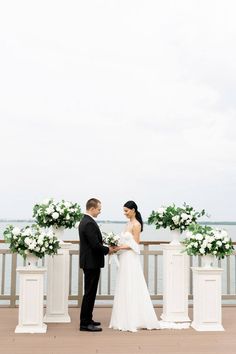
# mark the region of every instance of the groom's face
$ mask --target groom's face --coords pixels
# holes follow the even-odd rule
[[[96,207],[91,208],[91,215],[96,218],[101,212],[101,203],[98,203]]]

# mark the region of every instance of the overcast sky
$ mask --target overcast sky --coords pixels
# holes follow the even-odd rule
[[[186,202],[198,209],[205,208],[211,216],[211,220],[236,220],[235,196],[236,184],[236,2],[227,0],[161,0],[86,0],[48,0],[34,1],[2,0],[0,6],[0,146],[1,150],[0,197],[0,218],[31,218],[33,204],[49,197],[79,202],[83,210],[86,200],[91,197],[100,198],[103,204],[101,219],[124,220],[122,206],[129,199],[135,200],[145,220],[153,209],[173,202],[179,204]]]

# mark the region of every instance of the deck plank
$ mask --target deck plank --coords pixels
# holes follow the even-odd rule
[[[236,350],[236,307],[223,307],[223,325],[226,332],[197,332],[191,328],[182,330],[158,330],[152,331],[142,330],[134,333],[115,331],[108,328],[109,320],[111,312],[111,308],[99,308],[95,308],[95,320],[101,320],[103,329],[101,333],[79,332],[79,309],[71,307],[69,311],[71,316],[72,322],[68,324],[48,324],[48,330],[46,334],[15,334],[14,331],[17,323],[18,313],[18,309],[0,308],[0,354],[119,354],[168,354],[200,354],[233,354]],[[161,312],[161,308],[157,308],[156,311],[159,319]],[[192,310],[190,310],[190,318],[192,314]]]

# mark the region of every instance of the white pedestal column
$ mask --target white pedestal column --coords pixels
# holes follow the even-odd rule
[[[21,267],[16,269],[19,274],[19,282],[20,286],[19,295],[19,321],[14,333],[46,333],[47,329],[47,325],[43,323],[43,300],[44,294],[43,289],[44,279],[44,275],[46,271],[46,268],[33,268]]]
[[[58,250],[58,254],[54,256],[47,256],[47,296],[46,313],[44,319],[45,322],[52,322],[65,323],[72,322],[68,313],[68,306],[69,284],[69,250],[72,244],[70,243],[64,243],[63,240],[60,244],[61,248]]]
[[[169,244],[165,245],[161,245],[163,252],[163,312],[161,316],[163,321],[172,322],[186,322],[190,321],[188,314],[188,301],[189,279],[189,258],[186,254],[181,252],[183,248],[181,244]]]
[[[191,325],[195,330],[200,331],[224,331],[221,321],[222,321],[221,306],[221,280],[223,269],[220,268],[192,267],[193,275],[193,321]]]

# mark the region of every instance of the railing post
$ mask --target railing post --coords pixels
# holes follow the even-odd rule
[[[11,268],[11,283],[10,300],[10,307],[15,307],[16,305],[16,275],[17,259],[17,255],[18,254],[14,253],[10,256],[12,257]]]
[[[83,295],[83,271],[80,267],[79,269],[78,276],[78,307],[81,307]]]

